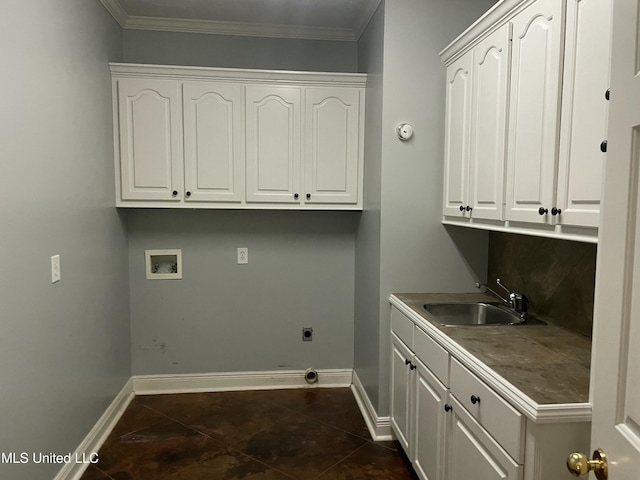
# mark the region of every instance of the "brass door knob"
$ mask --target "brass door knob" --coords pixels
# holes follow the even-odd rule
[[[567,459],[567,467],[572,474],[577,477],[587,475],[589,471],[594,471],[595,475],[598,480],[607,480],[608,476],[608,465],[606,455],[600,448],[593,452],[593,459],[589,461],[585,454],[578,452],[571,453]]]

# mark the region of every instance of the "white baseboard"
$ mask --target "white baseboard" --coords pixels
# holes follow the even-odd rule
[[[256,371],[223,373],[160,375],[140,375],[132,377],[134,394],[139,395],[228,391],[270,389],[340,387],[349,387],[352,382],[353,369],[318,369],[318,382],[309,385],[304,378],[305,370],[285,371]]]
[[[371,436],[376,441],[389,441],[395,439],[392,431],[389,417],[379,417],[354,369],[351,388],[357,403],[360,409]]]
[[[54,480],[79,480],[85,471],[89,464],[78,462],[77,459],[81,459],[90,460],[92,454],[98,451],[128,406],[134,396],[132,379],[130,378],[102,415],[94,426],[77,448],[72,454],[73,461],[65,464],[54,478]]]

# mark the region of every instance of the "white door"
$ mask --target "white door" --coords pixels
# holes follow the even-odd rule
[[[247,86],[246,91],[246,134],[247,202],[300,203],[302,195],[301,188],[301,90],[297,87],[273,86]]]
[[[446,74],[446,122],[444,190],[443,214],[458,217],[467,215],[467,207],[471,208],[468,203],[468,178],[471,111],[473,52],[469,52],[447,67]]]
[[[327,203],[348,204],[358,204],[358,175],[361,152],[360,143],[360,90],[351,88],[309,88],[305,92],[305,178],[304,203]]]
[[[513,17],[513,30],[507,177],[507,209],[505,216],[507,220],[541,223],[551,223],[551,210],[555,201],[557,144],[559,120],[563,30],[563,0],[538,0]]]
[[[640,362],[640,218],[639,190],[640,150],[640,32],[638,28],[639,0],[614,0],[610,111],[608,135],[608,149],[605,165],[605,184],[602,217],[599,240],[595,302],[591,392],[593,407],[591,442],[593,449],[602,448],[609,458],[609,478],[613,480],[630,480],[639,478],[640,458],[640,383],[638,373]]]
[[[182,88],[184,116],[184,138],[185,200],[189,202],[241,202],[243,198],[244,152],[244,127],[243,90],[241,85],[215,83],[185,83]]]
[[[472,209],[469,213],[475,218],[503,220],[504,176],[506,157],[506,122],[511,43],[510,38],[511,24],[505,24],[477,45],[473,51],[473,70],[472,74],[473,92],[469,170],[469,203]]]
[[[605,93],[609,87],[611,21],[612,5],[610,0],[569,0],[567,10],[567,29],[566,33],[560,151],[559,156],[557,208],[551,213],[556,213],[559,223],[578,226],[598,227],[601,203],[601,196],[605,154],[601,152],[600,145],[606,136],[608,104]]]
[[[182,160],[180,148],[180,123],[178,90],[175,81],[143,79],[120,79],[118,83],[118,111],[120,147],[121,200],[172,200],[179,201],[182,197]]]

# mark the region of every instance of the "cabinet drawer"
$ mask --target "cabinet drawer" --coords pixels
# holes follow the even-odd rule
[[[410,320],[394,307],[391,308],[391,329],[412,351],[414,347],[414,323]]]
[[[519,464],[524,462],[524,431],[525,419],[523,415],[516,410],[483,382],[455,359],[452,357],[450,376],[451,392],[465,408],[496,440]],[[472,396],[478,397],[479,401],[472,403]]]
[[[445,386],[449,386],[449,353],[427,334],[419,328],[415,326],[414,333],[414,351],[416,355],[433,373]]]
[[[472,479],[501,480],[522,480],[524,475],[523,461],[515,461],[502,446],[469,414],[453,396],[449,400],[453,410],[448,413],[450,422],[449,437],[449,452],[447,462],[447,479],[452,480],[468,480]]]

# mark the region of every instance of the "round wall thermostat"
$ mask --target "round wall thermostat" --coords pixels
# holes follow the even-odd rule
[[[400,139],[404,141],[408,140],[412,137],[413,133],[413,128],[410,124],[406,123],[402,123],[397,126],[397,134],[399,138]]]

